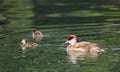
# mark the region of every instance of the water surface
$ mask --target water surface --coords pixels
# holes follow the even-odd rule
[[[50,0],[52,1],[46,0],[28,0],[30,1],[22,0],[15,1],[11,0],[1,0],[0,5],[1,12],[0,13],[0,72],[97,72],[120,72],[120,55],[119,57],[120,51],[120,44],[119,46],[120,40],[120,6],[118,1],[112,1],[114,0],[106,1],[99,1],[91,0],[93,1],[83,0],[85,1],[81,0],[80,1],[76,0]],[[61,45],[67,38],[70,34],[74,34],[78,36],[79,41],[88,41],[98,43],[105,49],[105,52],[101,54],[98,58],[94,60],[92,59],[88,59],[80,61],[79,60],[77,64],[72,64],[67,61],[67,59],[66,46],[61,46]],[[26,53],[25,52],[25,57],[22,57],[22,53],[20,41],[24,38],[28,38],[29,41],[33,41],[32,37],[31,36],[31,30],[36,29],[42,32],[43,32],[44,36],[43,40],[36,43],[40,44],[39,45],[37,49],[28,49]]]

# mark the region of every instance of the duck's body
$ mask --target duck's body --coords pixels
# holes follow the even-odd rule
[[[25,50],[27,48],[34,48],[38,46],[38,44],[33,42],[28,42],[27,39],[22,39],[21,44],[22,42],[22,49]]]
[[[33,30],[32,33],[32,37],[33,37],[35,41],[39,41],[43,39],[43,33],[39,31]]]
[[[78,42],[73,45],[68,45],[67,47],[67,51],[69,54],[77,52],[83,52],[87,53],[94,52],[98,53],[102,51],[101,47],[97,44],[96,43],[84,42]]]
[[[72,59],[73,62],[76,63],[75,58],[79,57],[79,56],[86,56],[86,55],[94,54],[94,55],[98,56],[99,53],[101,53],[104,50],[100,47],[99,44],[96,44],[96,43],[86,42],[85,40],[84,42],[78,42],[78,40],[77,37],[75,35],[70,35],[65,43],[65,45],[67,43],[69,44],[66,49],[67,53],[70,56],[70,59]],[[75,57],[75,58],[74,57]]]

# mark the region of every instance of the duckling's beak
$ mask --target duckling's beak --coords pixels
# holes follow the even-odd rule
[[[23,44],[21,40],[20,44]]]
[[[21,41],[20,44],[23,44],[23,41]]]

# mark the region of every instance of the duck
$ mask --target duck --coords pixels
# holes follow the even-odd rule
[[[91,55],[95,57],[97,57],[100,53],[104,51],[99,44],[95,43],[87,42],[88,41],[83,41],[79,42],[77,36],[75,35],[72,35],[68,36],[67,40],[62,44],[68,44],[67,48],[66,49],[69,59],[74,65],[75,63],[76,65],[78,58],[86,56]]]
[[[22,44],[22,50],[24,51],[28,48],[35,48],[39,45],[36,43],[32,42],[28,42],[28,41],[25,37],[24,40],[23,38],[21,42]]]
[[[43,39],[44,36],[43,33],[34,29],[33,31],[32,29],[32,36],[35,41],[39,41]]]

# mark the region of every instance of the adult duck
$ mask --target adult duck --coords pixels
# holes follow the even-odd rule
[[[68,44],[68,45],[66,49],[68,56],[69,56],[69,60],[73,63],[75,64],[77,62],[78,58],[86,56],[91,55],[95,57],[96,57],[103,51],[104,51],[100,46],[99,44],[95,43],[88,42],[84,41],[79,42],[77,36],[75,35],[70,35],[67,39],[65,43],[63,44]]]

